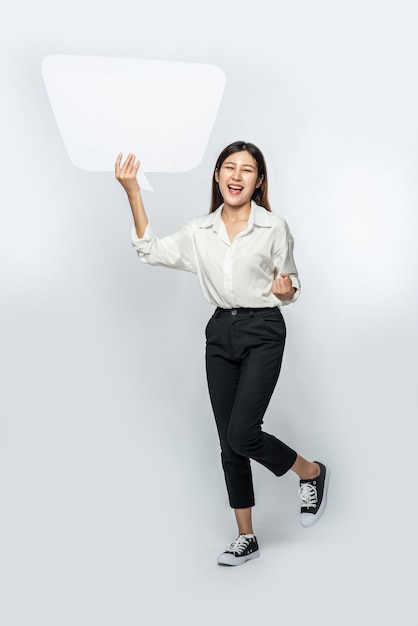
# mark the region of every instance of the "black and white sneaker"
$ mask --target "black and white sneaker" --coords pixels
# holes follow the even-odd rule
[[[320,473],[318,477],[310,480],[300,480],[299,494],[301,502],[301,507],[299,519],[300,523],[303,527],[309,527],[314,525],[321,517],[326,507],[327,499],[327,493],[330,474],[329,470],[321,463],[317,462],[320,467]]]
[[[260,553],[256,537],[252,534],[241,534],[240,536],[227,546],[224,552],[218,556],[217,563],[221,565],[240,565],[249,560],[259,557]]]

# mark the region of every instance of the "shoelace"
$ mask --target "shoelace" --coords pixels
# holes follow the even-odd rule
[[[239,537],[228,545],[225,550],[227,552],[232,552],[237,554],[241,554],[246,548],[250,542],[250,538],[249,540],[245,535],[240,535]]]
[[[302,483],[299,489],[299,494],[302,505],[304,508],[316,507],[318,499],[317,494],[317,490],[315,486],[308,482],[309,483]]]

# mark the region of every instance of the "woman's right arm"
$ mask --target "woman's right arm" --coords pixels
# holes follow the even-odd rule
[[[122,165],[122,154],[118,155],[115,165],[115,177],[126,191],[134,220],[136,237],[132,231],[132,242],[141,260],[145,263],[164,266],[196,273],[194,258],[193,242],[188,230],[185,226],[179,231],[162,239],[157,238],[148,224],[148,219],[144,207],[137,178],[137,174],[140,164],[134,154],[130,153]]]
[[[134,220],[135,228],[137,235],[140,240],[144,235],[148,223],[148,219],[144,207],[137,178],[137,174],[141,161],[137,161],[135,155],[130,152],[122,165],[122,154],[118,155],[115,165],[115,177],[126,191]]]

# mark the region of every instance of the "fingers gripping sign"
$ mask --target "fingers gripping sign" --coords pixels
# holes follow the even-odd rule
[[[291,279],[288,274],[280,273],[279,277],[275,279],[273,283],[272,292],[278,299],[283,300],[290,300],[294,295],[297,289],[293,287]]]
[[[122,154],[120,153],[117,158],[115,165],[115,176],[127,193],[129,195],[138,191],[139,189],[139,185],[137,179],[137,175],[140,164],[140,162],[133,153],[129,153],[124,162],[122,164]]]

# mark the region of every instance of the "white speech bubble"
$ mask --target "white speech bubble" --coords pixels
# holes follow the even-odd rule
[[[69,55],[49,55],[42,61],[42,73],[46,89],[58,127],[70,159],[75,166],[88,171],[113,171],[117,153],[134,152],[141,161],[138,178],[142,189],[153,190],[145,176],[145,172],[180,172],[190,170],[200,164],[212,130],[222,97],[226,81],[225,73],[217,66],[195,63]]]

